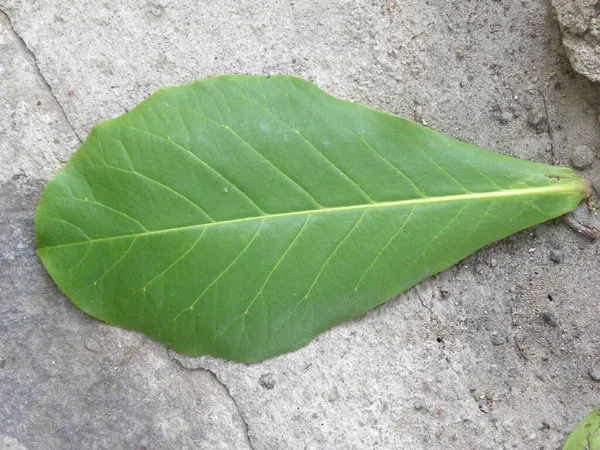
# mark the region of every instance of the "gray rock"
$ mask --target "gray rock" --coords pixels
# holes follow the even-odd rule
[[[571,162],[573,166],[578,169],[584,169],[590,166],[593,162],[595,158],[595,153],[593,149],[586,145],[579,145],[575,147],[571,156]]]
[[[558,322],[556,317],[554,313],[547,311],[543,312],[542,312],[540,316],[544,322],[545,323],[553,327],[558,327]]]
[[[537,133],[543,132],[546,128],[546,124],[547,122],[545,114],[541,111],[537,110],[532,110],[527,117],[527,121],[531,128],[535,129]]]
[[[557,16],[563,36],[563,44],[573,68],[593,81],[600,81],[600,11],[597,0],[551,0]]]
[[[514,117],[512,112],[506,111],[505,111],[501,113],[499,117],[499,122],[503,124],[506,124],[512,121]]]
[[[498,346],[503,345],[506,343],[507,339],[505,335],[499,332],[495,331],[490,334],[490,338],[493,345]]]
[[[273,373],[266,373],[262,375],[261,375],[259,379],[259,383],[264,389],[271,390],[275,388],[276,384],[276,379]]]
[[[549,254],[549,259],[553,262],[557,264],[558,264],[563,261],[564,257],[564,253],[563,251],[559,249],[554,249],[556,250],[551,250]]]
[[[588,372],[589,377],[594,381],[600,381],[600,367],[596,366],[597,367],[592,367]]]

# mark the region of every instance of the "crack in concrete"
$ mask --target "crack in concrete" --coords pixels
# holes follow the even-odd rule
[[[215,372],[205,368],[202,369],[206,371],[213,376],[216,381],[224,388],[228,395],[231,399],[235,407],[237,412],[241,419],[244,425],[244,434],[246,438],[248,445],[250,449],[255,450],[249,434],[249,426],[240,409],[235,399],[231,393],[228,386],[217,376]]]
[[[550,142],[550,149],[551,165],[556,167],[557,163],[555,153],[555,143],[552,124],[550,118],[549,114],[549,110],[546,97],[544,93],[541,89],[537,89],[537,93],[538,92],[543,102],[544,111],[546,119],[547,125],[547,134],[549,138]]]
[[[236,410],[244,425],[244,434],[246,438],[247,443],[250,449],[255,450],[249,434],[249,426],[240,409],[235,399],[231,393],[228,386],[218,377],[216,373],[211,370],[204,367],[192,368],[185,365],[178,359],[172,356],[171,351],[168,351],[168,357],[175,362],[186,371],[193,371],[202,370],[210,374],[214,378],[216,382],[222,386],[229,397],[232,401]]]
[[[1,9],[0,10],[0,14],[3,14],[5,16],[12,31],[17,38],[20,43],[26,51],[30,54],[32,58],[37,72],[46,87],[54,99],[60,110],[66,122],[69,126],[74,134],[77,138],[80,144],[84,143],[82,139],[79,135],[70,121],[62,105],[57,98],[53,89],[42,72],[39,65],[37,58],[32,50],[28,46],[24,40],[16,30],[13,24],[12,20],[7,12]]]
[[[433,312],[432,307],[427,305],[421,294],[417,289],[416,291],[416,295],[421,305],[429,312],[430,320],[431,321],[433,320],[435,316]]]

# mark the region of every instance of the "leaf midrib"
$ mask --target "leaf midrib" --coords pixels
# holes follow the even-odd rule
[[[340,212],[390,208],[399,206],[422,205],[440,203],[481,200],[499,198],[551,194],[561,192],[577,192],[579,183],[575,180],[569,184],[557,184],[550,186],[509,189],[498,191],[461,194],[382,202],[345,206],[314,209],[254,216],[215,222],[211,222],[195,225],[191,225],[137,233],[126,234],[95,239],[83,240],[78,242],[38,248],[38,253],[44,250],[127,238],[136,238],[150,235],[163,234],[199,228],[225,225],[248,222],[259,220],[267,220],[306,215],[316,215]]]

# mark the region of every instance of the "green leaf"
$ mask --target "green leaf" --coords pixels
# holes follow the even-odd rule
[[[141,331],[181,353],[214,355],[240,361],[256,361],[301,347],[328,328],[362,314],[391,297],[455,263],[485,245],[527,227],[573,210],[586,195],[588,185],[568,169],[514,159],[457,141],[408,120],[335,99],[308,82],[292,77],[225,76],[158,91],[126,115],[97,125],[83,145],[45,188],[36,216],[37,252],[56,283],[78,307],[103,321]]]
[[[564,445],[563,450],[600,450],[600,404],[587,416],[581,421],[571,433]]]

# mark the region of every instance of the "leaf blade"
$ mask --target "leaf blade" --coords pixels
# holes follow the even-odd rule
[[[300,347],[328,328],[363,313],[401,291],[455,263],[482,246],[524,228],[572,210],[586,196],[586,183],[569,170],[506,157],[454,140],[409,121],[330,97],[308,82],[290,77],[225,76],[156,92],[128,114],[96,126],[85,143],[46,188],[36,215],[37,252],[55,281],[80,308],[105,321],[141,331],[186,354],[210,354],[243,361],[255,361]]]
[[[580,421],[567,438],[562,450],[600,450],[600,406],[597,406],[584,418]]]

